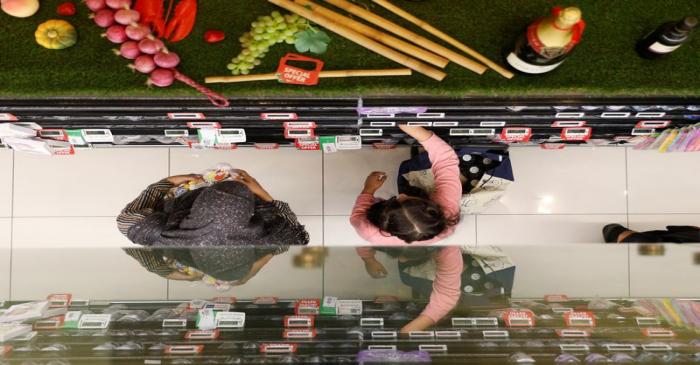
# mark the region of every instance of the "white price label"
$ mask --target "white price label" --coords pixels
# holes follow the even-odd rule
[[[363,314],[363,302],[360,300],[337,300],[336,306],[338,315],[359,315]]]
[[[217,129],[217,143],[242,143],[246,142],[246,133],[244,129],[236,128],[231,129]]]
[[[360,129],[359,133],[361,137],[362,136],[367,136],[378,137],[383,135],[383,130],[381,129]]]
[[[111,320],[111,314],[86,314],[82,315],[78,324],[78,329],[107,329]]]
[[[215,318],[216,328],[243,328],[245,325],[245,320],[246,316],[244,312],[217,312]]]
[[[354,150],[361,149],[362,145],[362,137],[355,135],[342,135],[336,136],[335,147],[339,150]]]
[[[192,113],[182,112],[178,112],[176,113],[168,113],[167,115],[168,119],[175,120],[201,120],[206,119],[205,115],[202,113]]]
[[[82,129],[81,133],[84,140],[89,143],[112,143],[114,139],[112,134],[109,129]]]

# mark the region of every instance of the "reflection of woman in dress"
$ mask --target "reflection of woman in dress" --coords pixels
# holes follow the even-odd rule
[[[237,176],[234,181],[222,181],[211,186],[189,191],[175,198],[171,191],[184,184],[196,184],[202,181],[201,175],[184,175],[169,177],[151,185],[123,209],[117,220],[119,231],[135,243],[148,246],[187,247],[244,245],[306,245],[309,241],[309,235],[286,203],[273,199],[252,176],[242,170],[236,170]]]

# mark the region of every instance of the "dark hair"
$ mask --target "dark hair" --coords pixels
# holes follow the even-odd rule
[[[433,238],[442,232],[448,227],[456,224],[459,219],[449,220],[446,218],[442,209],[437,203],[425,198],[412,197],[403,201],[399,201],[395,198],[393,198],[373,204],[367,211],[367,219],[381,230],[408,243],[428,240]]]

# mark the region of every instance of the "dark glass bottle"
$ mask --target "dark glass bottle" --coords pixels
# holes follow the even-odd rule
[[[655,59],[661,57],[666,54],[673,52],[689,39],[690,32],[698,26],[698,18],[690,16],[678,22],[669,22],[664,24],[654,31],[642,39],[637,44],[636,49],[640,56],[647,59]]]
[[[531,24],[525,33],[520,36],[516,42],[514,50],[507,57],[508,64],[518,72],[525,74],[542,74],[553,70],[561,64],[579,41],[585,25],[581,17],[581,11],[573,6],[565,9],[554,8],[552,16],[540,19]]]

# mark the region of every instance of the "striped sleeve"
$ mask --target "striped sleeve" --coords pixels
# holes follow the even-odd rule
[[[166,196],[168,192],[173,186],[173,184],[164,179],[151,185],[145,190],[134,200],[125,207],[117,218],[117,223],[119,231],[126,236],[131,227],[142,220],[153,212]]]
[[[148,271],[156,274],[162,277],[166,277],[173,272],[173,269],[169,267],[163,257],[158,256],[149,249],[135,248],[125,248],[124,250],[126,254],[138,261],[140,265],[147,269]]]
[[[277,214],[283,218],[287,223],[292,230],[296,231],[299,241],[294,243],[298,245],[305,245],[309,244],[310,237],[304,226],[300,224],[298,220],[297,215],[294,213],[286,202],[275,200],[274,199],[272,203],[277,210]],[[283,249],[280,249],[286,245],[282,245],[278,251],[275,255],[283,253],[287,251],[287,248]]]

